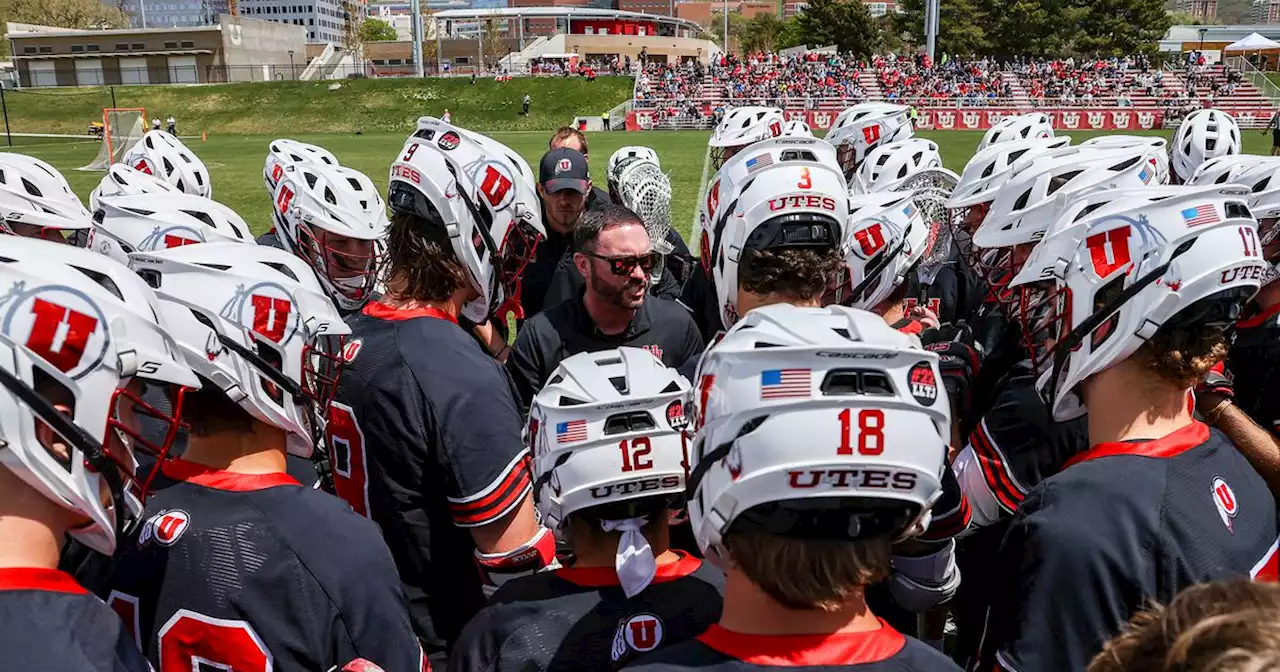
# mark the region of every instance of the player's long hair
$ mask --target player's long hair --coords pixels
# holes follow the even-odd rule
[[[849,598],[859,593],[868,585],[884,579],[889,573],[892,548],[891,540],[886,535],[856,541],[794,538],[753,531],[749,532],[731,532],[724,540],[731,562],[772,599],[789,609],[835,611],[845,606]]]
[[[1202,380],[1212,367],[1224,360],[1230,347],[1226,331],[1219,326],[1197,325],[1178,329],[1163,329],[1139,349],[1135,355],[1145,362],[1148,368],[1162,379],[1180,387],[1190,387]]]
[[[780,248],[764,250],[748,250],[743,253],[739,268],[739,288],[761,296],[774,294],[791,301],[814,301],[821,297],[842,268],[843,262],[834,250],[818,250],[806,248]]]
[[[1123,631],[1109,642],[1088,666],[1087,672],[1119,672],[1131,670],[1197,672],[1240,672],[1280,669],[1280,586],[1239,579],[1191,586],[1182,591],[1166,606],[1155,604],[1133,616]]]
[[[390,290],[400,293],[400,298],[422,301],[445,301],[468,283],[465,267],[454,254],[445,228],[411,214],[397,214],[392,218],[388,236],[388,268],[386,274]]]

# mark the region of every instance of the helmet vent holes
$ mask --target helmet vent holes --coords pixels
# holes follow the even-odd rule
[[[193,163],[193,161],[189,155],[184,152],[183,153],[179,153],[179,157],[183,159],[185,163]]]
[[[629,394],[626,377],[624,376],[609,377],[609,381],[616,390],[621,394]]]
[[[821,392],[828,396],[850,396],[857,395],[880,396],[891,396],[895,394],[892,383],[887,375],[881,371],[856,369],[837,369],[827,373],[820,387]]]
[[[31,182],[25,178],[22,178],[22,183],[27,193],[36,197],[42,197],[43,195],[41,191]]]
[[[114,281],[108,276],[104,274],[77,266],[71,265],[71,267],[78,271],[123,301],[124,298],[122,293]]]
[[[1094,211],[1106,205],[1106,203],[1095,203],[1086,207],[1075,217],[1073,221],[1079,221]]]
[[[1225,202],[1225,211],[1227,218],[1251,218],[1252,216],[1246,204],[1238,202],[1229,202]]]
[[[299,280],[294,272],[287,265],[271,262],[261,262],[262,264],[275,270],[289,277],[294,282],[298,282]]]
[[[680,391],[679,385],[674,381],[670,382],[660,393],[661,394],[675,393]]]
[[[734,438],[734,440],[740,439],[756,430],[770,417],[766,414],[752,418],[744,423]]]
[[[1062,175],[1051,178],[1047,190],[1046,195],[1051,195],[1055,193],[1064,186],[1081,173],[1083,171],[1074,171]],[[1023,201],[1021,206],[1016,207],[1019,209],[1026,205],[1026,201]],[[1029,190],[1026,195],[1029,195]]]
[[[586,403],[585,401],[562,395],[559,400],[559,406],[564,407],[568,407],[582,405]]]
[[[1120,172],[1138,163],[1142,158],[1136,156],[1113,166],[1109,170],[1113,172]]]
[[[1254,193],[1258,193],[1266,189],[1268,185],[1270,180],[1270,176],[1267,177],[1255,184],[1252,190]]]
[[[1019,211],[1025,208],[1029,199],[1032,191],[1028,189],[1016,200],[1012,210]]]
[[[137,208],[125,207],[121,208],[129,212],[142,216],[149,216],[154,214],[154,212],[148,210]]]
[[[1216,145],[1216,138],[1210,138],[1205,141],[1206,152],[1214,152]]]
[[[304,173],[304,178],[307,183],[308,188],[314,188],[316,184],[317,180],[316,175],[310,172]]]
[[[186,210],[180,211],[202,222],[212,228],[217,228],[215,223],[210,215],[206,212]]]
[[[204,186],[203,175],[197,170],[194,175],[196,181],[198,186]]]
[[[127,185],[127,183],[122,176],[117,173],[113,171],[109,174],[113,181],[121,185]]]
[[[167,157],[163,157],[163,165],[165,174],[168,175],[174,171],[174,166]]]
[[[994,161],[989,164],[982,173],[980,177],[985,178],[989,177],[993,174],[995,167],[996,163]]]
[[[363,191],[364,189],[362,184],[358,180],[354,178],[348,177],[347,181],[352,189],[356,191]]]
[[[359,202],[361,209],[368,209],[369,207],[369,202],[366,200],[360,200]]]
[[[152,137],[145,137],[144,141],[148,149],[154,149],[154,142]]]
[[[324,190],[324,201],[332,205],[337,205],[337,201],[336,196],[330,188],[326,186]]]
[[[229,265],[206,263],[201,263],[197,262],[196,265],[220,271],[226,271],[230,269]]]
[[[604,435],[611,435],[635,432],[650,431],[656,429],[656,424],[652,416],[646,411],[638,411],[634,412],[614,414],[605,419]]]

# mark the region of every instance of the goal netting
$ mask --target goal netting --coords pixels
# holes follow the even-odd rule
[[[128,150],[144,136],[146,125],[146,112],[144,108],[104,108],[103,113],[102,143],[98,154],[94,161],[80,169],[87,171],[105,171],[111,165],[122,161]]]

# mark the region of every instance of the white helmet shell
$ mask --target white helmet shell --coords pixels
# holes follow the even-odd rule
[[[129,455],[106,456],[102,449],[109,441],[123,440],[133,449],[144,443],[117,417],[118,404],[145,404],[125,388],[135,377],[196,389],[200,382],[184,362],[166,324],[158,317],[158,300],[144,281],[127,267],[93,252],[54,242],[12,236],[2,241],[8,262],[0,265],[0,283],[11,289],[0,300],[0,369],[40,399],[48,392],[36,381],[61,388],[74,398],[74,417],[68,418],[47,402],[32,404],[7,387],[0,388],[0,425],[6,446],[0,452],[0,464],[49,500],[89,518],[90,524],[72,529],[69,535],[97,551],[111,556],[117,546],[118,520],[141,513],[141,483],[129,483],[133,491],[114,492],[111,504],[102,503],[104,474],[111,470],[129,471],[138,467]],[[37,416],[66,440],[74,455],[64,462],[56,458],[37,437]],[[166,416],[170,436],[176,436],[179,418]],[[63,432],[58,424],[70,419],[77,429]],[[149,446],[159,452],[169,446]]]
[[[952,209],[972,206],[993,201],[998,190],[1007,180],[1017,161],[1069,146],[1071,142],[1070,136],[1058,136],[1051,138],[1041,138],[1001,142],[977,153],[970,159],[949,198],[945,206]]]
[[[535,501],[544,523],[553,529],[560,528],[571,514],[593,507],[651,497],[682,495],[687,464],[686,428],[688,424],[685,408],[689,382],[645,349],[627,347],[610,350],[578,353],[562,361],[532,402],[525,435],[534,459]]]
[[[783,131],[783,136],[790,137],[796,137],[811,138],[815,137],[810,127],[806,121],[802,119],[796,118],[786,122]]]
[[[269,144],[269,150],[265,160],[263,173],[264,183],[269,195],[274,196],[276,188],[286,166],[304,163],[309,163],[333,166],[341,165],[334,154],[320,146],[289,139],[276,139]]]
[[[1170,150],[1172,171],[1178,182],[1184,183],[1190,179],[1200,165],[1212,158],[1241,153],[1242,141],[1240,130],[1234,118],[1226,112],[1215,109],[1203,109],[1192,112],[1184,119],[1174,136]]]
[[[90,194],[90,210],[96,212],[99,208],[99,201],[102,197],[123,196],[145,194],[162,194],[181,193],[166,181],[138,170],[126,164],[117,163],[111,165],[100,183]]]
[[[840,166],[846,177],[852,177],[855,171],[869,152],[878,146],[911,138],[914,134],[909,106],[887,103],[862,103],[846,109],[838,115],[824,139],[836,147]]]
[[[164,316],[191,367],[258,420],[287,432],[287,452],[302,457],[310,457],[321,429],[315,415],[318,409],[327,408],[332,385],[319,371],[325,351],[322,337],[347,335],[351,332],[320,286],[309,265],[283,249],[266,246],[225,243],[209,243],[131,254],[130,266],[145,277],[154,277]]]
[[[174,136],[162,130],[150,130],[126,153],[124,163],[140,171],[165,180],[179,191],[208,198],[212,196],[212,188],[208,171],[202,161],[184,144]]]
[[[1169,158],[1167,150],[1167,141],[1164,137],[1158,136],[1123,135],[1118,134],[1094,137],[1083,142],[1078,146],[1085,147],[1110,148],[1128,148],[1145,146],[1156,150],[1155,156],[1157,175],[1160,184],[1168,184],[1170,180],[1170,173]]]
[[[502,270],[504,258],[532,258],[536,245],[545,235],[533,173],[519,155],[497,141],[458,128],[432,117],[422,117],[391,169],[388,201],[393,211],[412,214],[447,230],[453,252],[467,268],[469,281],[480,297],[464,306],[464,316],[476,324],[484,321],[512,296],[516,277],[507,277]]]
[[[159,193],[102,197],[94,214],[94,222],[87,247],[127,265],[129,254],[136,251],[151,251],[193,244],[216,242],[255,243],[247,223],[229,207],[210,199],[174,191]]]
[[[857,171],[854,183],[850,184],[851,192],[862,193],[897,191],[904,182],[922,170],[944,167],[937,143],[921,138],[912,138],[907,140],[880,145],[869,152]]]
[[[0,206],[3,210],[3,227],[6,232],[15,233],[14,225],[23,225],[58,231],[76,231],[86,229],[90,226],[90,214],[72,191],[64,176],[48,163],[35,157],[9,152],[0,152]]]
[[[1280,161],[1280,157],[1265,156],[1250,154],[1240,154],[1216,157],[1208,160],[1198,166],[1186,184],[1190,185],[1201,186],[1236,183],[1236,176],[1253,167],[1260,164]]]
[[[749,106],[731,109],[716,127],[709,142],[709,147],[718,148],[742,147],[766,139],[782,136],[785,123],[782,111],[778,108],[768,107]]]
[[[877,192],[869,194],[851,196],[849,222],[842,251],[848,273],[847,285],[842,285],[837,302],[856,308],[870,310],[875,308],[906,280],[927,249],[929,230],[911,192]]]
[[[608,181],[611,185],[617,182],[623,167],[637,160],[648,161],[660,167],[660,161],[657,153],[654,149],[643,146],[624,146],[615,151],[609,158],[606,171]]]
[[[851,515],[838,530],[803,530],[804,534],[845,540],[884,535],[897,539],[924,530],[929,509],[939,496],[950,427],[949,406],[935,354],[921,349],[911,337],[895,330],[874,313],[835,306],[811,309],[776,303],[752,310],[704,354],[698,369],[698,391],[694,396],[696,430],[687,489],[691,522],[700,548],[711,561],[722,564],[727,560],[721,540],[752,509],[806,502],[809,507],[828,505]],[[878,510],[886,504],[901,507],[896,516],[876,523],[861,515],[860,504]],[[865,385],[876,388],[876,395],[854,393]]]
[[[979,144],[977,151],[979,152],[995,144],[1019,140],[1054,138],[1054,131],[1051,117],[1045,113],[1036,112],[1017,115],[1003,118],[987,130]]]

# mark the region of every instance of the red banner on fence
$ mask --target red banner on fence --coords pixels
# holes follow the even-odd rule
[[[1165,112],[1158,108],[1078,108],[1042,110],[1051,116],[1056,130],[1062,131],[1083,130],[1127,131],[1159,129]],[[987,130],[1005,116],[1026,113],[1026,109],[1004,108],[919,108],[916,128],[931,130]],[[638,110],[627,113],[626,130],[649,130],[655,128],[670,128],[668,112],[655,110]],[[786,111],[787,119],[804,119],[814,131],[827,129],[838,115],[837,110],[801,111]],[[1259,122],[1265,122],[1271,115],[1271,110],[1260,108],[1256,110],[1231,110],[1232,113],[1243,128],[1255,128]],[[711,114],[708,108],[703,114]]]

